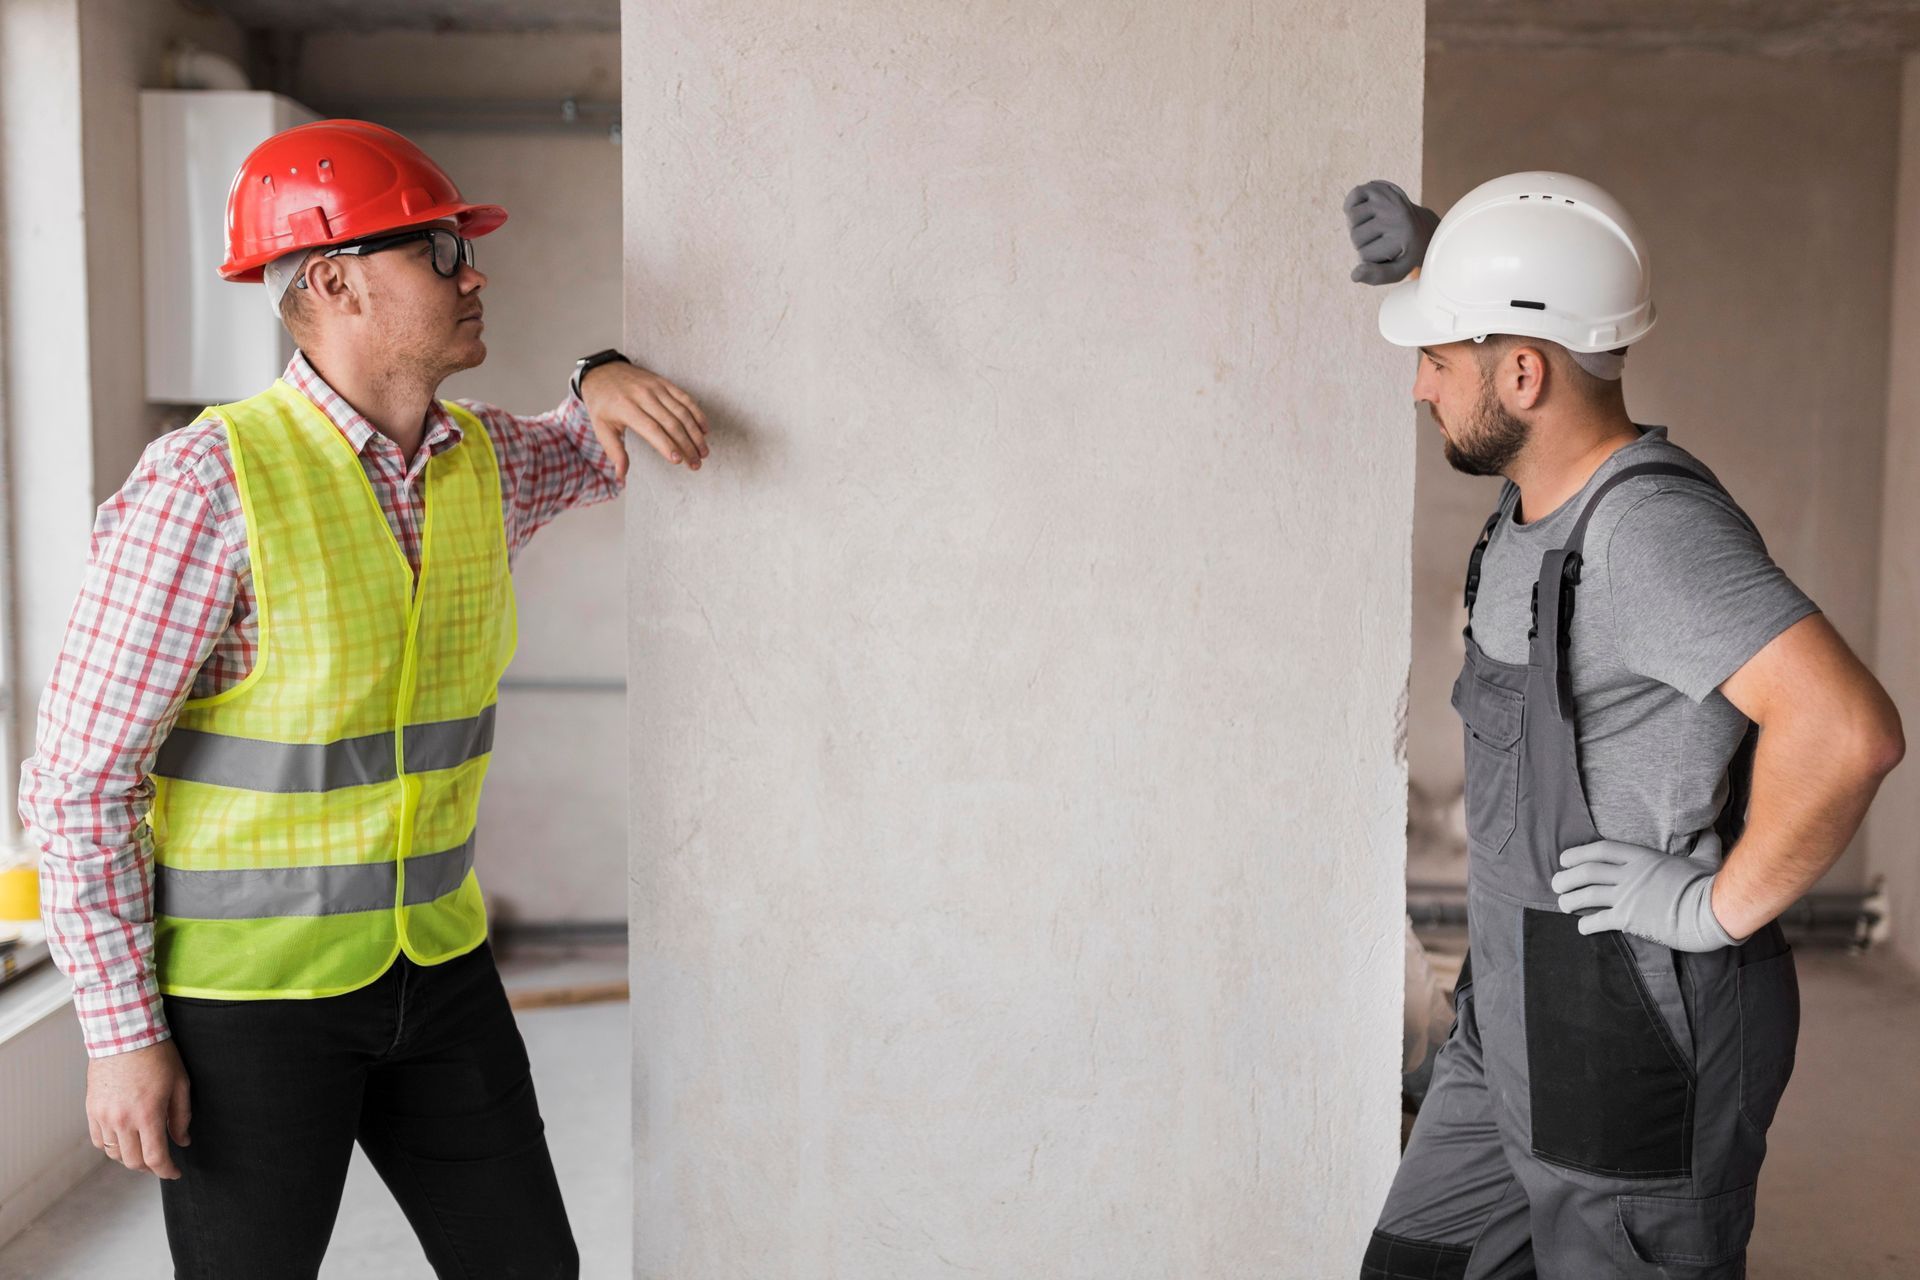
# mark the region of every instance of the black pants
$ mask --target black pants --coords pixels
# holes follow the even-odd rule
[[[471,954],[427,968],[401,958],[374,984],[343,996],[309,1000],[226,1001],[167,996],[165,1010],[191,1082],[190,1146],[170,1148],[183,1177],[161,1183],[165,1222],[177,1276],[197,1280],[277,1280],[316,1276],[331,1235],[356,1139],[395,1196],[439,1277],[577,1278],[579,1259],[547,1147],[525,1051],[488,945]]]

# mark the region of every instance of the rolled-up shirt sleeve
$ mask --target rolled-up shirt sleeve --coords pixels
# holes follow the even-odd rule
[[[518,552],[543,525],[565,510],[609,500],[619,495],[624,486],[613,462],[596,437],[585,405],[571,393],[556,409],[538,415],[520,416],[489,404],[462,400],[459,405],[482,419],[499,461],[510,550]]]
[[[146,1047],[168,1038],[155,969],[150,766],[235,608],[235,578],[219,516],[176,439],[151,445],[126,485],[98,511],[85,575],[37,719],[35,754],[23,764],[18,813],[42,853],[42,912],[54,961],[71,980],[87,1053],[94,1058]]]

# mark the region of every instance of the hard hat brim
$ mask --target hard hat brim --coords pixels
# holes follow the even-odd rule
[[[1404,347],[1433,346],[1460,340],[1465,336],[1441,329],[1419,303],[1419,281],[1415,278],[1405,280],[1389,288],[1379,307],[1378,318],[1379,333],[1390,343]]]
[[[500,205],[454,202],[428,208],[409,215],[406,221],[389,227],[359,229],[312,245],[292,245],[280,250],[258,254],[222,266],[218,272],[224,281],[238,283],[258,283],[262,280],[264,265],[285,253],[304,249],[318,250],[401,229],[406,226],[428,223],[447,218],[456,218],[459,234],[469,239],[479,238],[499,228],[508,218],[508,211]]]
[[[1451,326],[1446,325],[1420,300],[1418,279],[1409,279],[1391,287],[1381,302],[1378,315],[1379,332],[1389,343],[1404,347],[1438,346],[1455,342],[1476,340],[1492,334],[1510,334],[1553,342],[1573,352],[1590,353],[1614,350],[1639,341],[1653,329],[1657,316],[1651,301],[1642,314],[1625,327],[1614,327],[1585,340],[1527,312],[1482,313],[1468,317],[1469,323],[1461,328],[1456,318]]]

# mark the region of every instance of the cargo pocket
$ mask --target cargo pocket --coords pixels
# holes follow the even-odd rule
[[[1763,1135],[1769,1128],[1794,1066],[1800,1015],[1799,989],[1791,950],[1742,966],[1737,971],[1741,1032],[1740,1112]]]
[[[1466,822],[1470,845],[1488,855],[1501,854],[1515,830],[1519,772],[1518,743],[1523,727],[1524,701],[1520,695],[1498,688],[1464,670],[1453,687],[1452,704],[1464,722]]]
[[[1582,936],[1577,917],[1556,911],[1527,909],[1523,916],[1523,967],[1525,1035],[1531,1111],[1531,1152],[1541,1160],[1592,1173],[1627,1178],[1673,1178],[1690,1172],[1695,1084],[1693,1074],[1639,973],[1633,954],[1617,930]]]
[[[1617,1223],[1613,1247],[1616,1274],[1627,1278],[1646,1277],[1650,1280],[1734,1280],[1744,1274],[1744,1256],[1754,1223],[1755,1189],[1752,1185],[1703,1199],[1638,1196],[1616,1196]]]

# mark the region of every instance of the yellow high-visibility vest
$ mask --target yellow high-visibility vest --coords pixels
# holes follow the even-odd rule
[[[487,936],[482,898],[472,867],[477,808],[490,757],[498,681],[515,647],[516,627],[497,461],[483,425],[470,413],[442,402],[464,431],[460,443],[431,457],[425,467],[425,519],[418,586],[351,444],[302,393],[279,380],[260,396],[207,410],[224,420],[246,527],[260,639],[252,671],[230,690],[187,701],[152,770],[158,980],[166,994],[223,998],[314,998],[344,993],[376,980],[401,953],[429,965],[469,952]]]

